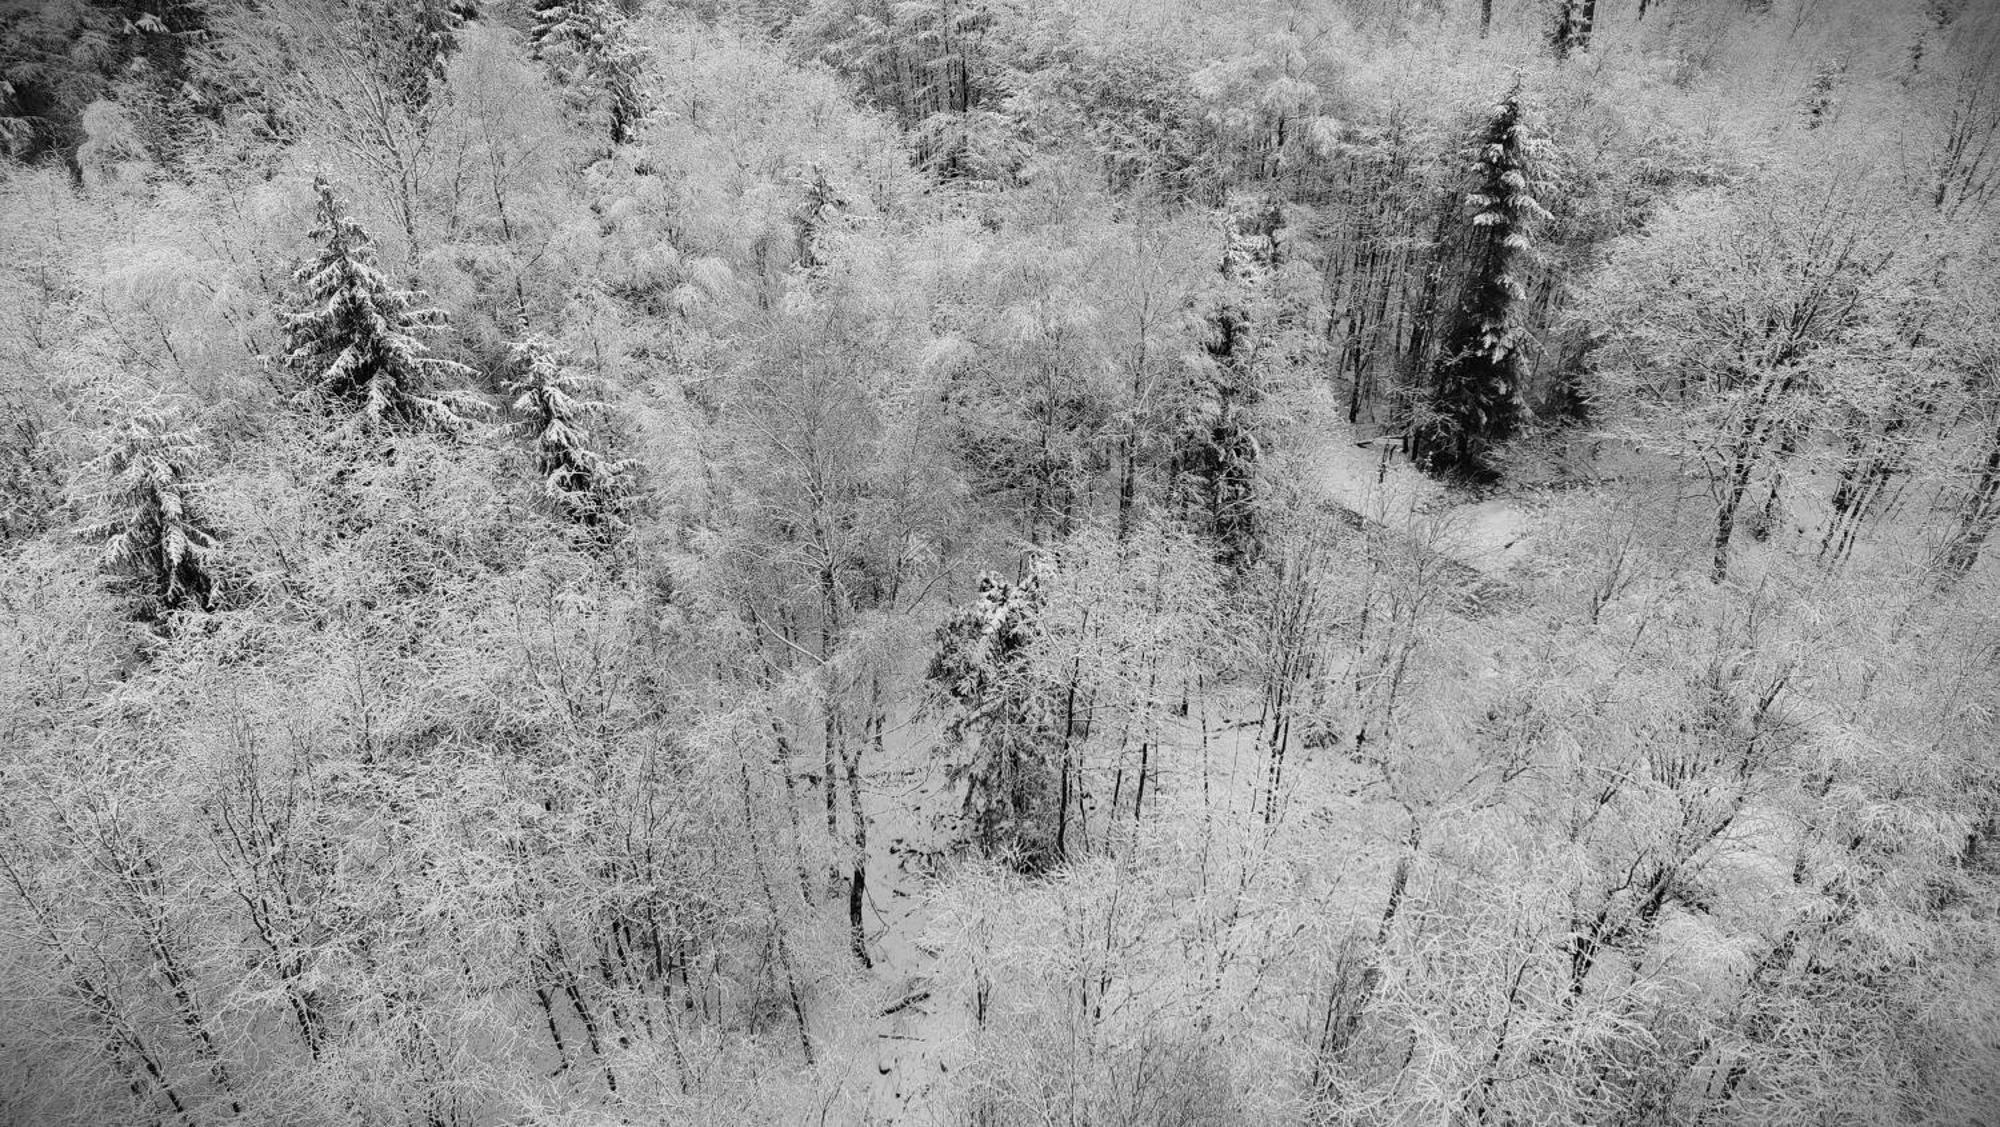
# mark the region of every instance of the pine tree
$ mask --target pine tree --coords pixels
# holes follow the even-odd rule
[[[163,173],[180,179],[188,176],[188,159],[197,157],[213,137],[213,125],[200,111],[202,93],[191,83],[143,58],[135,60],[113,87],[115,101],[123,107],[147,153]]]
[[[294,273],[302,293],[284,319],[287,336],[287,362],[306,384],[301,398],[325,411],[350,415],[362,427],[383,425],[430,430],[450,435],[462,434],[468,426],[461,413],[483,406],[466,392],[434,390],[446,379],[463,379],[472,373],[465,366],[430,355],[414,333],[446,324],[445,312],[421,306],[418,292],[394,288],[377,266],[372,238],[341,209],[329,185],[322,177],[314,182],[319,199],[318,224],[311,236],[324,245],[318,256]]]
[[[450,56],[458,48],[458,31],[468,14],[462,0],[362,0],[354,14],[361,25],[380,41],[369,45],[371,54],[389,69],[389,76],[404,102],[415,111],[430,105],[435,87],[442,82]]]
[[[1277,234],[1284,218],[1276,199],[1266,198],[1241,205],[1229,217],[1221,270],[1223,284],[1221,300],[1208,319],[1211,333],[1204,347],[1210,362],[1196,392],[1197,405],[1191,442],[1177,460],[1176,475],[1195,488],[1222,561],[1240,571],[1254,556],[1258,532],[1256,523],[1257,473],[1262,450],[1255,431],[1264,394],[1260,366],[1269,328],[1259,322],[1265,295],[1278,264]]]
[[[612,145],[624,144],[634,137],[643,111],[638,84],[644,58],[629,33],[625,20],[606,0],[538,0],[529,39],[535,57],[547,63],[560,84],[570,90],[579,111],[604,114]]]
[[[1530,143],[1521,118],[1519,82],[1494,110],[1480,138],[1475,173],[1478,185],[1464,200],[1469,209],[1468,274],[1461,297],[1444,334],[1426,397],[1414,414],[1411,431],[1411,455],[1420,467],[1435,475],[1489,481],[1495,474],[1489,458],[1494,447],[1511,436],[1519,419],[1519,330],[1514,318],[1524,291],[1517,273],[1533,252],[1528,235],[1531,226],[1550,215],[1533,196],[1528,176]]]
[[[632,462],[609,457],[595,447],[585,421],[606,411],[606,405],[592,396],[601,389],[596,381],[565,366],[563,354],[542,341],[533,339],[510,346],[519,377],[510,384],[514,410],[523,416],[518,428],[533,442],[545,493],[570,519],[605,532],[616,527]]]
[[[819,237],[831,216],[844,201],[825,175],[824,169],[816,161],[808,171],[802,200],[792,216],[796,247],[796,263],[807,271],[813,271],[825,264],[820,252]]]
[[[144,410],[135,412],[117,432],[112,448],[103,460],[104,482],[98,501],[103,520],[86,530],[86,537],[102,542],[104,566],[140,599],[142,618],[158,619],[179,610],[210,610],[220,593],[214,554],[219,544],[190,479],[206,452],[197,434],[166,411]]]
[[[1588,49],[1595,21],[1596,0],[1556,0],[1556,12],[1549,39],[1552,52],[1558,60],[1566,59],[1573,51]],[[1645,12],[1642,5],[1641,16]]]
[[[1038,569],[1017,585],[988,572],[978,577],[979,597],[937,628],[937,649],[926,676],[934,691],[956,709],[945,728],[946,739],[961,749],[970,744],[970,758],[947,768],[952,779],[967,784],[963,813],[974,844],[990,854],[1006,856],[1022,871],[1037,872],[1056,861],[1053,830],[1056,772],[1048,751],[1062,740],[1056,717],[1055,686],[1036,676],[1030,661],[1032,647],[1041,636],[1042,574]]]

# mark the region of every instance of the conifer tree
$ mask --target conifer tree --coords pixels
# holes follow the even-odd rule
[[[1017,585],[988,572],[978,577],[979,597],[937,629],[937,648],[927,675],[933,691],[956,708],[944,731],[951,744],[972,751],[968,759],[947,768],[952,778],[966,785],[963,813],[974,844],[990,854],[1005,855],[1023,871],[1037,871],[1056,862],[1053,831],[1056,770],[1048,755],[1062,737],[1056,718],[1055,686],[1037,676],[1029,659],[1035,642],[1041,637],[1042,574],[1038,569]]]
[[[604,113],[612,145],[627,143],[635,135],[642,113],[638,82],[643,60],[622,16],[605,0],[538,0],[529,39],[535,56],[549,66],[561,85],[570,90],[581,111]]]
[[[1216,538],[1221,559],[1239,570],[1253,558],[1257,534],[1255,515],[1258,464],[1262,453],[1256,434],[1257,413],[1263,400],[1260,352],[1267,343],[1268,326],[1259,322],[1265,295],[1278,264],[1277,234],[1284,220],[1276,199],[1266,198],[1239,207],[1227,222],[1222,264],[1223,296],[1209,319],[1211,334],[1203,346],[1211,363],[1197,395],[1200,402],[1192,448],[1180,457],[1176,472],[1198,488],[1210,533]]]
[[[1574,50],[1588,50],[1595,21],[1596,0],[1556,0],[1555,19],[1550,31],[1549,41],[1552,52],[1558,60],[1566,59]],[[1645,12],[1642,4],[1641,15]]]
[[[605,413],[606,405],[592,396],[600,390],[598,382],[565,366],[565,355],[539,339],[512,344],[512,358],[520,375],[510,385],[514,410],[522,416],[518,427],[533,443],[545,493],[565,515],[589,527],[607,530],[616,526],[631,461],[609,458],[595,446],[586,422]]]
[[[104,564],[141,602],[141,616],[153,620],[180,610],[210,610],[221,591],[213,555],[219,544],[190,479],[206,451],[197,434],[166,411],[136,411],[117,432],[113,446],[103,460],[105,478],[99,498],[101,521],[85,531],[88,538],[102,542]]]
[[[430,355],[415,333],[446,324],[445,312],[422,306],[419,293],[394,287],[377,266],[372,239],[340,206],[328,182],[317,177],[318,223],[311,236],[323,245],[319,254],[293,275],[302,292],[284,318],[287,341],[286,361],[305,383],[301,399],[328,412],[348,415],[360,426],[388,425],[459,435],[468,426],[461,412],[480,409],[479,402],[463,391],[439,390],[440,383],[472,374],[464,365]]]
[[[819,237],[830,217],[843,201],[819,164],[815,162],[808,170],[802,200],[791,216],[795,235],[797,264],[809,272],[825,265],[819,246]]]
[[[1480,480],[1492,479],[1491,450],[1513,434],[1519,418],[1519,334],[1515,310],[1524,293],[1518,273],[1532,252],[1528,233],[1533,224],[1550,216],[1532,194],[1528,160],[1530,144],[1522,120],[1518,82],[1493,112],[1480,138],[1475,173],[1478,185],[1464,200],[1469,211],[1468,277],[1444,335],[1428,388],[1411,421],[1411,455],[1418,465],[1434,475]]]
[[[434,86],[442,80],[449,57],[458,47],[457,31],[466,17],[465,5],[454,0],[376,0],[374,4],[364,6],[355,14],[367,25],[372,25],[386,40],[378,50],[384,64],[392,69],[394,82],[407,105],[416,110],[429,105]]]

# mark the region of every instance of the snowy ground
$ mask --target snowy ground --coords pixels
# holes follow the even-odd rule
[[[958,997],[936,979],[937,954],[924,945],[924,936],[935,920],[931,860],[942,856],[957,798],[930,751],[938,739],[933,725],[907,719],[889,735],[882,758],[868,774],[864,808],[870,821],[869,900],[865,916],[874,956],[872,1050],[856,1054],[846,1091],[863,1094],[863,1123],[925,1125],[949,1122],[943,1097],[953,1069],[964,1060],[973,1028],[970,998]],[[1446,531],[1438,549],[1470,567],[1495,578],[1527,556],[1534,514],[1520,502],[1503,497],[1459,504],[1397,456],[1386,464],[1375,450],[1360,447],[1345,431],[1328,436],[1308,455],[1317,472],[1312,481],[1329,502],[1394,528],[1415,514],[1442,517]],[[1233,733],[1246,741],[1251,732]]]
[[[1366,517],[1395,527],[1414,514],[1441,517],[1446,530],[1439,549],[1477,570],[1496,577],[1526,558],[1532,544],[1533,512],[1518,500],[1502,496],[1469,503],[1453,499],[1447,491],[1415,469],[1404,455],[1391,449],[1385,454],[1380,444],[1359,445],[1354,434],[1343,428],[1318,441],[1307,457],[1316,470],[1315,484],[1327,499]]]
[[[870,896],[866,918],[876,962],[870,989],[876,1000],[866,1029],[847,1033],[871,1039],[871,1049],[854,1055],[846,1090],[862,1124],[942,1124],[950,1122],[947,1096],[957,1068],[967,1060],[974,1027],[971,1001],[961,983],[947,983],[924,939],[938,918],[929,859],[942,856],[958,800],[931,754],[938,736],[934,725],[908,721],[895,731],[867,779],[866,810],[871,823]],[[1306,480],[1347,519],[1397,530],[1415,530],[1434,549],[1503,588],[1534,549],[1551,499],[1558,498],[1566,480],[1551,481],[1550,490],[1530,489],[1473,500],[1447,491],[1417,472],[1400,453],[1362,444],[1342,427],[1327,434],[1304,454]],[[1788,887],[1771,847],[1785,836],[1752,813],[1714,862],[1717,882],[1731,890],[1726,913],[1740,919],[1771,911]],[[1713,915],[1674,910],[1663,919],[1658,957],[1691,983],[1713,978],[1718,930]],[[1246,756],[1239,770],[1217,763],[1218,802],[1239,812],[1249,810],[1256,776],[1255,726],[1209,718],[1209,755]],[[1768,545],[1741,536],[1735,568],[1740,577],[1757,573],[1782,539],[1795,547],[1819,536],[1810,481],[1796,487],[1801,499]],[[1317,770],[1323,799],[1345,807],[1347,820],[1360,825],[1372,804],[1362,780],[1342,786],[1337,763],[1326,763]],[[1328,864],[1369,885],[1396,849],[1386,837],[1377,848],[1363,841],[1341,846],[1344,855]],[[1592,472],[1657,474],[1659,467],[1614,453],[1590,462]],[[1708,500],[1691,481],[1688,502],[1700,511]],[[1857,564],[1883,548],[1870,543],[1857,553]],[[1297,766],[1311,768],[1309,751]]]
[[[937,956],[922,942],[936,915],[930,892],[933,863],[941,856],[949,836],[942,827],[956,810],[956,795],[930,751],[939,734],[928,724],[907,721],[885,744],[885,759],[869,777],[863,806],[870,820],[869,901],[864,916],[871,941],[879,999],[873,1023],[873,1051],[859,1054],[849,1084],[866,1094],[867,1123],[902,1124],[945,1123],[939,1088],[963,1050],[973,1024],[968,999],[952,997],[932,979]]]

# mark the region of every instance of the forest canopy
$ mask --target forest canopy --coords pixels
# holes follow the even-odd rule
[[[0,0],[0,1119],[57,1126],[877,1123],[1162,1125],[1982,1123],[2000,1097],[2000,8],[1969,0]]]

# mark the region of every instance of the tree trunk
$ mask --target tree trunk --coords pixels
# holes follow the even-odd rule
[[[759,834],[754,821],[748,763],[746,758],[740,765],[740,793],[744,827],[753,865],[764,895],[773,947],[785,979],[788,997],[797,1025],[799,1039],[805,1063],[811,1067],[815,1062],[815,1055],[810,1038],[802,1000],[774,890],[758,844]]]
[[[1559,0],[1557,22],[1549,40],[1557,60],[1566,59],[1573,50],[1588,50],[1595,18],[1595,0]]]
[[[1384,910],[1371,951],[1359,976],[1354,998],[1336,1022],[1329,1012],[1328,1025],[1322,1036],[1323,1053],[1328,1056],[1337,1056],[1344,1052],[1359,1029],[1361,1019],[1380,981],[1382,952],[1390,938],[1394,923],[1404,899],[1411,867],[1420,852],[1422,828],[1420,823],[1413,815],[1404,843],[1405,847],[1394,868]]]
[[[853,746],[846,760],[846,778],[852,827],[852,873],[849,885],[849,909],[850,943],[856,957],[865,969],[873,966],[872,960],[868,952],[863,910],[866,898],[866,867],[868,852],[867,823],[862,804],[860,786],[860,762],[864,746],[872,745],[880,753],[883,747],[886,718],[882,709],[882,687],[879,675],[873,679],[871,692],[872,704],[866,739]]]
[[[1971,571],[2000,520],[2000,430],[1996,430],[1977,480],[1960,505],[1956,528],[1942,555],[1942,578],[1948,584],[1962,578]]]
[[[1782,384],[1767,381],[1752,401],[1730,455],[1730,465],[1718,503],[1717,515],[1712,538],[1711,582],[1720,583],[1727,578],[1729,549],[1740,508],[1759,458],[1760,448],[1766,439],[1767,410],[1773,399],[1789,388],[1792,380],[1788,379]]]
[[[1122,453],[1122,465],[1118,497],[1116,539],[1120,544],[1128,540],[1136,492],[1137,460],[1137,446],[1136,435],[1128,434],[1121,439]]]

